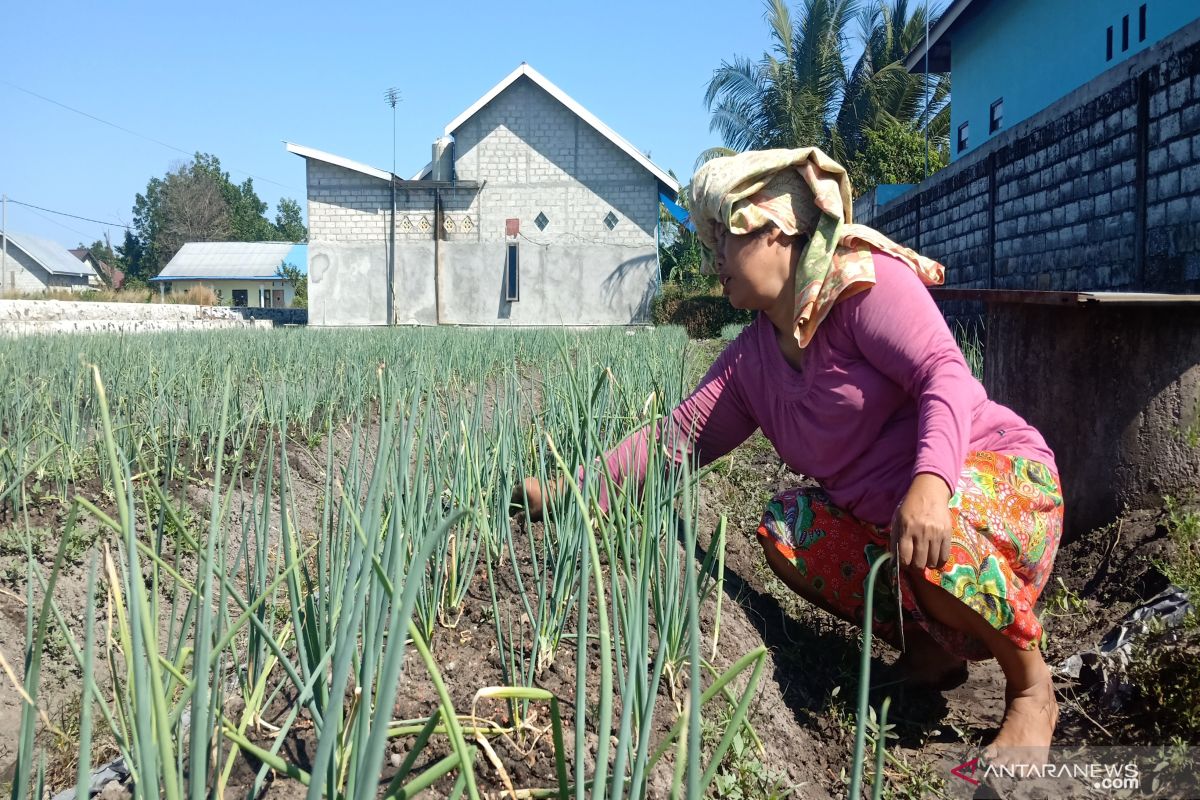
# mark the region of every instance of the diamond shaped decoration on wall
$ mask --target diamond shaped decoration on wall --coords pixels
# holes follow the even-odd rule
[[[473,219],[469,216],[465,216],[460,225],[460,230],[464,233],[470,233],[474,227]]]
[[[550,220],[543,212],[539,212],[534,221],[538,228],[543,231],[548,225]]]
[[[423,233],[427,233],[433,228],[427,217],[423,216],[419,220],[417,224],[418,229]]]
[[[411,233],[414,228],[412,221],[408,216],[404,216],[400,221],[399,226],[402,231],[406,233]]]
[[[443,228],[448,233],[456,233],[456,225],[452,217],[446,215],[443,219]]]
[[[603,221],[610,231],[618,224],[619,220],[615,214],[611,211],[609,211]]]

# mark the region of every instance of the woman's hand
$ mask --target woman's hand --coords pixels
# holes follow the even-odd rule
[[[892,541],[902,567],[918,570],[928,567],[939,569],[949,560],[950,554],[952,520],[948,505],[952,494],[944,479],[929,473],[920,473],[916,477],[903,501],[894,514],[891,527]]]
[[[529,521],[534,522],[542,519],[546,503],[550,499],[539,480],[533,477],[528,477],[513,489],[510,501],[510,511],[515,512],[527,507]],[[556,478],[547,482],[551,493],[556,497],[560,496],[566,489],[564,478]]]

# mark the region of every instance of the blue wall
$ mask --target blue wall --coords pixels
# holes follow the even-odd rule
[[[953,160],[984,144],[993,134],[989,133],[991,103],[1003,97],[1002,130],[1016,125],[1095,77],[1200,17],[1200,0],[983,0],[981,12],[950,30],[952,89],[950,145]],[[969,122],[968,148],[960,152],[958,145],[959,126]],[[1147,6],[1145,41],[1139,41],[1139,6]],[[1129,15],[1129,47],[1122,52],[1122,17]],[[1113,27],[1113,57],[1107,58],[1106,31]]]

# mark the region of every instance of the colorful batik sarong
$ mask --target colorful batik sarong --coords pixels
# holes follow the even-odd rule
[[[953,524],[950,558],[941,570],[924,568],[923,579],[946,590],[976,612],[1021,649],[1035,649],[1043,632],[1034,607],[1049,577],[1062,532],[1063,504],[1059,479],[1042,463],[1024,458],[982,451],[970,453],[949,504]],[[764,548],[773,548],[797,569],[807,600],[858,626],[863,620],[864,583],[874,559],[889,548],[890,528],[864,522],[832,504],[822,489],[798,488],[777,495],[768,505],[757,533]],[[983,660],[992,655],[981,640],[924,616],[909,582],[918,579],[916,571],[900,570],[901,594],[905,616],[921,626],[947,651],[964,659]],[[873,632],[895,646],[899,641],[894,571],[884,568],[877,579],[873,613]]]

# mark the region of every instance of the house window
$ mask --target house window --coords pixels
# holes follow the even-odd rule
[[[548,225],[550,220],[548,218],[543,212],[539,212],[534,221],[540,231],[544,231]]]
[[[506,302],[519,302],[519,244],[515,242],[507,243],[504,288],[504,297]]]
[[[958,152],[961,153],[967,149],[968,144],[969,126],[969,122],[963,122],[958,129]]]
[[[608,228],[609,230],[613,230],[618,223],[619,218],[610,210],[604,218],[604,223]]]
[[[1122,52],[1127,51],[1129,46],[1129,15],[1124,15],[1122,22],[1122,41],[1121,48]]]
[[[248,307],[248,291],[243,289],[241,290],[235,289],[231,291],[232,297],[232,305],[235,307]]]
[[[1001,98],[990,105],[989,130],[990,133],[995,133],[1002,127],[1003,113],[1003,98]]]
[[[1146,30],[1147,8],[1147,4],[1142,4],[1139,8],[1139,32],[1138,41],[1141,42],[1145,41],[1146,37]]]
[[[1109,26],[1107,30],[1106,60],[1112,60],[1113,56],[1113,27]]]

